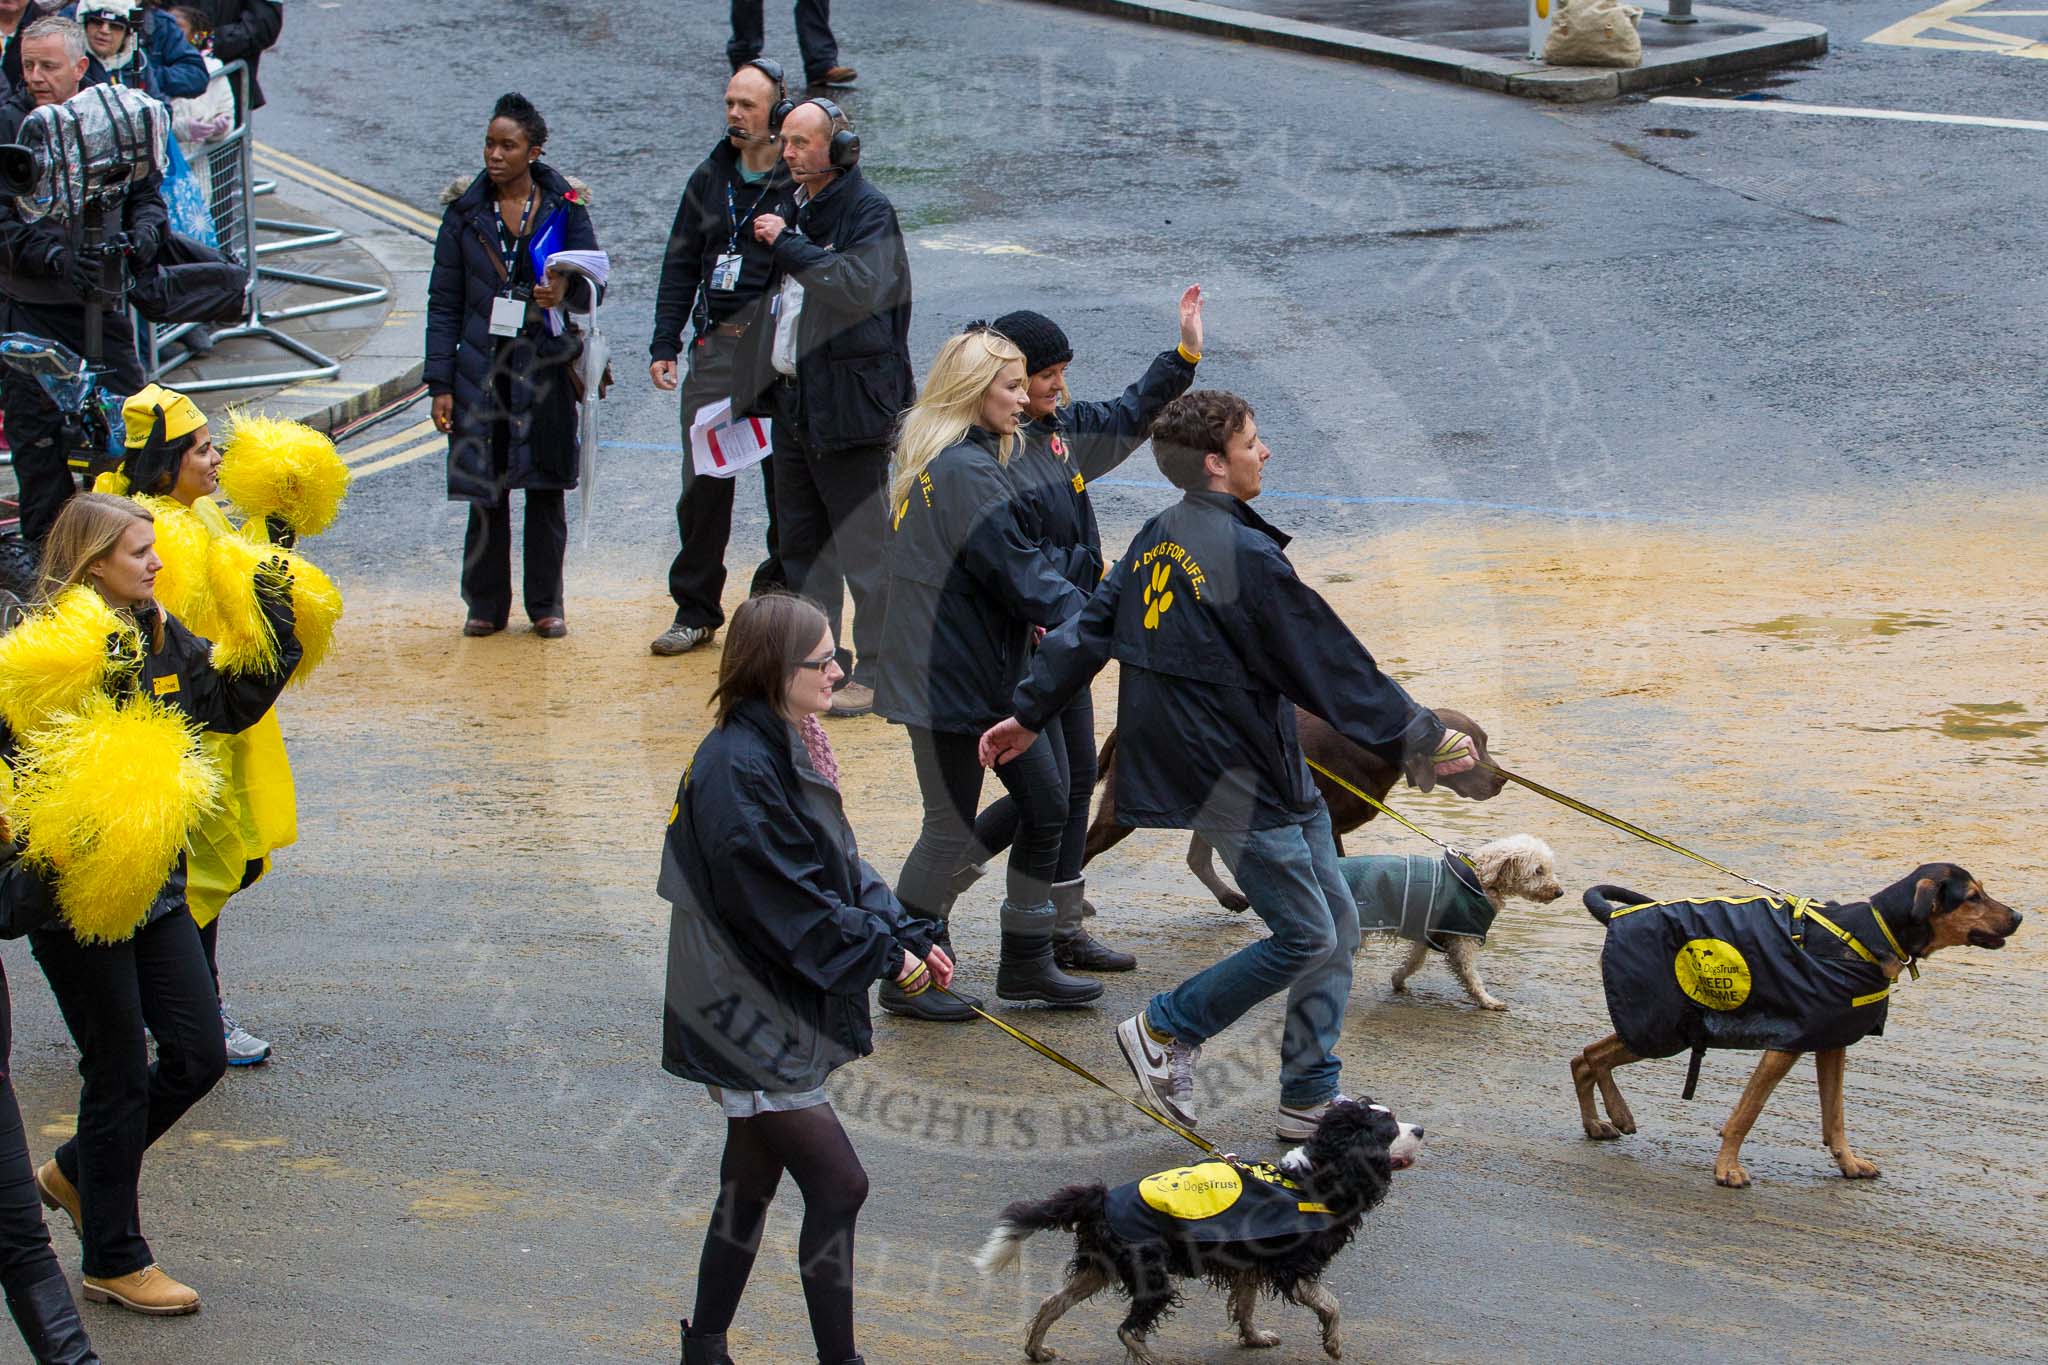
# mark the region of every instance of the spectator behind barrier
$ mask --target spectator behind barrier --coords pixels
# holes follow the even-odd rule
[[[86,314],[100,275],[99,262],[76,244],[66,225],[48,217],[31,223],[23,218],[12,198],[0,198],[0,331],[19,331],[60,342],[83,355]],[[0,410],[6,411],[20,493],[21,534],[32,544],[39,543],[76,487],[69,469],[62,416],[34,379],[11,367],[0,367]],[[34,108],[68,101],[89,78],[86,38],[78,23],[53,16],[29,25],[7,54],[20,63],[24,84],[0,109],[0,143],[16,142],[23,122]],[[108,224],[109,232],[124,234],[129,268],[138,270],[155,260],[167,220],[157,175],[128,185],[124,205]],[[105,309],[103,387],[119,398],[142,388],[144,380],[127,309]]]

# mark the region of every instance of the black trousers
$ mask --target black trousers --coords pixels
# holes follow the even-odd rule
[[[11,1079],[11,1006],[4,970],[0,970],[0,1285],[11,1299],[52,1276],[62,1279],[62,1270],[50,1244],[33,1175],[33,1165]]]
[[[81,1090],[76,1134],[53,1154],[59,1169],[81,1194],[84,1274],[116,1278],[145,1267],[155,1259],[140,1229],[138,1186],[144,1153],[214,1086],[227,1068],[218,1002],[196,925],[182,906],[139,930],[129,942],[84,947],[61,925],[31,931],[31,944],[80,1053]],[[157,1061],[149,1059],[149,1038],[156,1040]]]
[[[838,47],[829,26],[830,0],[795,0],[795,24],[806,80],[811,83],[820,83],[828,71],[838,64]],[[763,0],[733,0],[731,7],[731,38],[728,44],[728,57],[734,70],[762,54],[764,39]]]
[[[852,680],[872,687],[883,634],[886,594],[883,554],[886,528],[885,506],[890,450],[884,445],[819,454],[807,440],[796,417],[794,384],[777,385],[778,402],[772,437],[780,557],[789,588],[819,603],[840,646],[841,663]],[[854,612],[852,644],[841,630],[845,591],[851,591]]]
[[[1081,876],[1097,769],[1092,697],[1085,688],[1058,716],[1057,723],[1064,759],[1068,805],[1060,842],[1054,881],[1071,881]],[[979,850],[990,855],[1011,847],[1018,831],[1019,815],[1017,802],[1006,793],[979,816],[974,825],[973,843]]]
[[[465,537],[461,587],[471,617],[502,628],[508,623],[512,596],[510,573],[511,542],[510,491],[502,486],[509,470],[509,428],[502,416],[491,423],[490,448],[493,474],[499,487],[496,505],[471,503]],[[564,494],[558,490],[525,491],[522,592],[530,622],[564,615],[563,564],[567,540]],[[495,380],[500,413],[510,408],[509,377],[501,372]]]
[[[63,418],[35,378],[10,366],[0,365],[0,410],[6,414],[6,429],[19,488],[20,529],[23,539],[38,547],[65,502],[78,490],[62,440]],[[0,331],[20,331],[59,342],[83,353],[84,308],[37,307],[6,300],[0,310]],[[106,316],[103,352],[111,369],[102,382],[117,397],[125,397],[145,385],[129,315],[123,310]]]
[[[947,912],[952,878],[964,865],[987,855],[973,846],[973,830],[984,774],[977,752],[979,735],[947,733],[907,726],[923,806],[923,826],[902,867],[896,892],[903,905],[926,918],[940,918]],[[1011,845],[1006,891],[1009,904],[1020,909],[1034,909],[1048,904],[1067,804],[1064,740],[1056,720],[1023,755],[993,770],[1015,804],[1018,816],[1016,837]]]
[[[677,607],[675,621],[680,625],[716,628],[724,623],[722,595],[727,575],[725,558],[730,536],[736,479],[698,476],[687,440],[692,421],[699,409],[729,396],[732,365],[738,339],[714,334],[694,340],[688,350],[688,372],[681,389],[684,444],[681,495],[676,508],[680,547],[669,573],[669,591]],[[766,538],[767,557],[755,568],[749,591],[753,596],[786,584],[779,553],[779,536],[775,505],[773,456],[760,464],[769,516]]]

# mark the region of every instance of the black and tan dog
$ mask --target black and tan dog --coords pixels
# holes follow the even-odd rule
[[[1637,1127],[1612,1077],[1613,1068],[1648,1058],[1709,1049],[1763,1049],[1762,1057],[1722,1130],[1714,1177],[1724,1187],[1749,1185],[1739,1149],[1775,1088],[1804,1051],[1816,1053],[1823,1142],[1845,1178],[1875,1178],[1879,1169],[1850,1150],[1844,1118],[1843,1081],[1846,1048],[1863,1037],[1881,1034],[1893,981],[1918,960],[1948,947],[2001,948],[2023,916],[1988,896],[1968,870],[1948,862],[1922,866],[1866,901],[1841,904],[1765,897],[1659,902],[1615,886],[1595,887],[1584,894],[1588,908],[1607,928],[1601,967],[1615,1033],[1588,1046],[1570,1064],[1585,1133],[1592,1139],[1613,1139]],[[1595,1089],[1607,1111],[1604,1121],[1595,1110]]]
[[[1164,1172],[1110,1190],[1101,1184],[1067,1186],[1043,1201],[1020,1201],[1007,1207],[974,1263],[986,1275],[1013,1265],[1025,1238],[1054,1227],[1076,1234],[1066,1283],[1040,1306],[1029,1328],[1024,1354],[1034,1362],[1055,1358],[1043,1341],[1053,1322],[1074,1306],[1113,1285],[1132,1303],[1117,1333],[1135,1365],[1159,1365],[1145,1338],[1181,1299],[1178,1281],[1201,1279],[1226,1295],[1244,1347],[1272,1347],[1279,1338],[1254,1327],[1251,1315],[1261,1294],[1277,1296],[1311,1309],[1320,1320],[1323,1350],[1333,1359],[1341,1358],[1338,1301],[1320,1282],[1325,1268],[1352,1240],[1363,1217],[1385,1197],[1392,1172],[1412,1164],[1423,1136],[1421,1127],[1397,1122],[1388,1110],[1364,1099],[1331,1104],[1308,1143],[1289,1152],[1277,1166],[1217,1160]]]
[[[1328,808],[1339,857],[1344,856],[1343,836],[1374,818],[1379,811],[1346,789],[1345,782],[1381,801],[1403,776],[1401,767],[1343,737],[1324,721],[1305,710],[1296,707],[1297,733],[1304,757],[1328,772],[1311,767],[1310,776]],[[1484,801],[1498,795],[1507,780],[1490,764],[1487,731],[1463,712],[1441,707],[1433,709],[1443,724],[1471,736],[1479,761],[1473,769],[1437,780],[1463,798]],[[1117,821],[1115,809],[1115,763],[1116,733],[1113,728],[1100,747],[1096,774],[1102,793],[1086,835],[1083,865],[1134,832]],[[1224,908],[1237,912],[1249,908],[1249,901],[1216,873],[1212,848],[1200,835],[1191,835],[1187,866]]]

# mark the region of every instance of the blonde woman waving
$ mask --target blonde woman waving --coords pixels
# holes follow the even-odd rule
[[[908,730],[925,813],[920,837],[905,862],[895,893],[912,915],[938,922],[938,942],[952,951],[947,929],[954,875],[977,856],[969,846],[983,778],[975,740],[986,724],[1007,714],[1035,634],[1078,613],[1086,599],[1023,527],[1006,465],[1019,448],[1018,430],[1028,394],[1023,352],[1003,335],[978,324],[943,344],[917,402],[905,414],[891,472],[887,618],[876,710]],[[1019,829],[1010,856],[996,993],[1002,998],[1079,1006],[1100,996],[1101,983],[1065,975],[1052,960],[1053,909],[1050,892],[1068,800],[1063,745],[1058,736],[1034,745],[1018,762],[997,771],[1018,809]],[[885,982],[880,1004],[899,1015],[949,1023],[974,1017],[952,997],[909,996]]]

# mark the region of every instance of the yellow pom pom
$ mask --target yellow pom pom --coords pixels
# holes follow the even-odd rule
[[[255,415],[235,416],[222,446],[224,460],[219,472],[220,488],[255,525],[271,514],[279,515],[301,537],[319,534],[332,524],[349,489],[350,473],[328,437],[301,423]]]
[[[150,510],[155,520],[155,549],[162,563],[154,588],[155,601],[194,632],[211,640],[220,632],[207,570],[213,534],[192,510],[170,498],[140,495],[133,499]]]
[[[121,705],[103,694],[93,694],[75,711],[61,713],[23,738],[17,757],[11,813],[27,842],[22,853],[29,866],[54,873],[58,910],[80,943],[124,942],[138,929],[179,854],[217,800],[221,776],[183,715],[155,698],[138,696]]]
[[[117,665],[109,652],[109,637],[121,637],[120,651],[127,667],[139,663],[144,649],[139,631],[90,588],[75,584],[0,638],[0,717],[19,736],[37,727],[53,714],[77,708],[88,695],[99,690]]]
[[[239,535],[216,537],[211,546],[208,575],[221,621],[229,626],[214,638],[213,664],[227,672],[263,674],[274,670],[280,657],[277,643],[261,615],[253,581],[258,564],[273,556],[283,556],[292,567],[295,632],[304,654],[292,680],[301,683],[327,657],[343,607],[341,594],[329,578],[302,555],[248,539],[258,526],[253,520]]]

